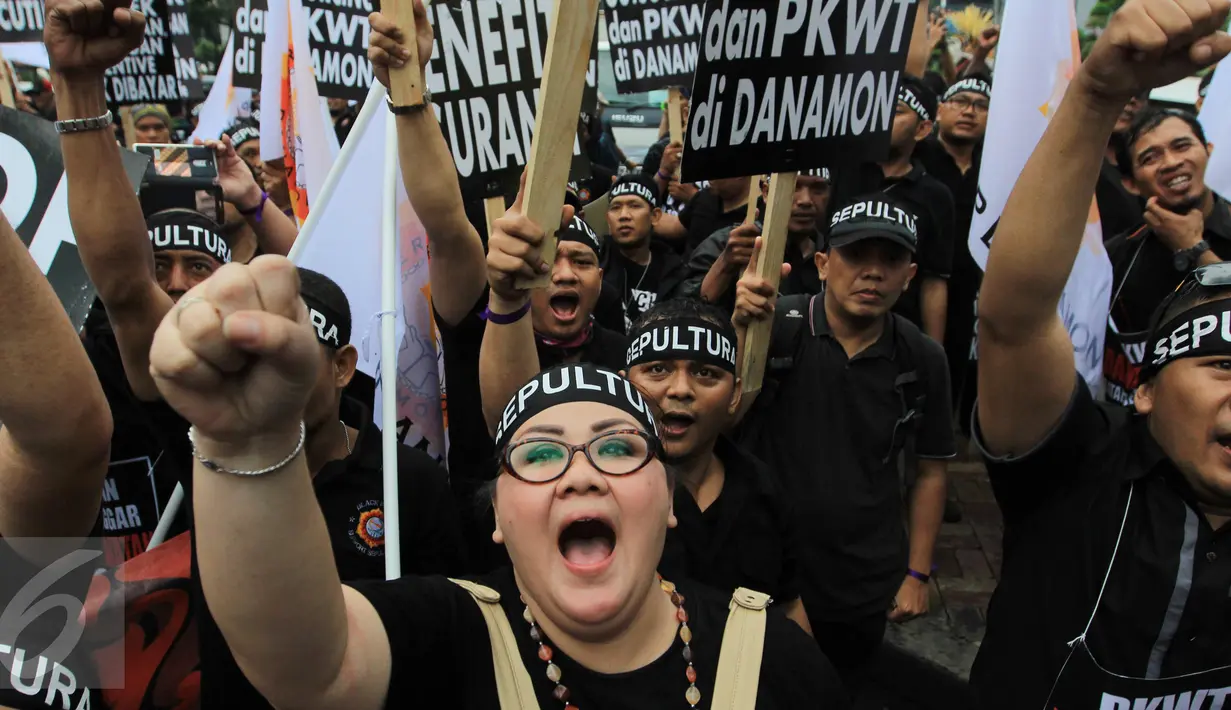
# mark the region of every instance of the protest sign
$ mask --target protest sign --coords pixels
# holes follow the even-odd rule
[[[171,24],[171,10],[167,0],[135,0],[132,8],[146,14],[146,28],[142,45],[116,65],[106,70],[104,87],[108,104],[122,106],[143,103],[161,103],[177,101],[184,97],[181,90]]]
[[[0,209],[11,223],[52,286],[76,328],[82,327],[96,294],[79,257],[68,215],[67,190],[59,138],[51,122],[27,113],[0,107]],[[125,169],[135,190],[140,184],[149,158],[129,151],[122,151]]]
[[[495,0],[437,1],[427,8],[436,35],[435,53],[426,68],[424,81],[433,94],[433,105],[454,158],[463,192],[470,199],[515,195],[520,174],[529,159],[539,97],[539,80],[543,75],[552,6],[551,0],[526,0],[516,3]],[[571,127],[564,132],[575,137],[579,109],[593,112],[597,105],[596,57],[592,51],[581,101],[568,106],[553,103],[551,108],[571,117]],[[571,179],[581,180],[589,176],[589,163],[574,138]],[[570,4],[569,11],[581,11]]]
[[[806,170],[852,159],[875,160],[887,154],[899,76],[903,71],[917,7],[917,0],[707,0],[704,29],[693,87],[682,182],[755,174]]]
[[[172,37],[172,47],[177,78],[180,84],[180,98],[190,100],[202,100],[205,96],[195,56],[195,47],[190,33],[186,0],[168,0],[169,24]]]
[[[367,44],[369,32],[368,14],[381,9],[377,0],[302,0],[306,15],[313,66],[320,96],[328,98],[339,98],[358,101],[364,99],[373,81],[373,68],[367,57]]]
[[[604,11],[617,91],[621,94],[637,93],[677,86],[691,86],[693,73],[696,68],[702,27],[704,0],[657,0],[649,3],[631,4],[624,0],[604,0]]]
[[[43,0],[0,0],[0,43],[31,41],[42,41],[45,11]]]
[[[262,49],[264,44],[266,13],[268,6],[266,0],[242,0],[236,11],[233,32],[234,51],[233,68],[233,83],[235,87],[260,90],[262,60]]]

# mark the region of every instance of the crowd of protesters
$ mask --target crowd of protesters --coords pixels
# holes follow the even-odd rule
[[[1211,148],[1194,113],[1150,105],[1149,90],[1208,69],[1229,53],[1228,0],[1128,0],[1081,65],[1007,201],[983,270],[968,247],[994,93],[989,60],[999,31],[983,32],[971,61],[927,70],[945,27],[920,11],[884,159],[814,167],[796,178],[779,283],[758,274],[768,179],[757,175],[685,185],[677,177],[684,147],[664,133],[639,165],[622,154],[596,112],[582,110],[577,127],[596,177],[567,189],[558,224],[536,224],[523,214],[521,193],[490,226],[476,220],[431,107],[394,107],[402,182],[429,238],[432,308],[448,390],[448,460],[400,444],[396,453],[402,578],[385,580],[384,467],[371,380],[358,371],[352,333],[361,320],[336,282],[285,259],[299,234],[282,166],[261,161],[259,120],[241,119],[204,145],[216,154],[223,211],[134,195],[103,95],[103,74],[143,41],[141,13],[104,0],[47,0],[45,41],[53,70],[19,107],[57,122],[76,248],[99,297],[78,334],[11,225],[0,216],[0,583],[0,708],[461,708],[898,707],[875,670],[888,627],[928,615],[934,548],[948,510],[947,467],[967,442],[984,458],[1005,523],[1003,574],[987,615],[987,634],[963,693],[913,701],[908,707],[1220,709],[1231,687],[1231,267],[1231,206],[1203,181]],[[23,614],[41,593],[83,597],[93,582],[149,579],[156,536],[182,543],[185,629],[161,646],[168,610],[154,627],[129,626],[124,644],[49,644],[74,615]],[[1058,306],[1095,200],[1114,274],[1103,393],[1079,378]],[[417,0],[413,37],[380,12],[370,15],[369,58],[381,83],[416,50],[422,68],[434,52],[434,30]],[[131,109],[138,143],[176,143],[190,131],[159,104]],[[770,330],[764,385],[747,393],[740,378],[748,331],[761,322]],[[335,131],[344,142],[358,108],[331,99]],[[558,239],[551,262],[540,257],[548,233]],[[545,288],[519,285],[545,274]]]

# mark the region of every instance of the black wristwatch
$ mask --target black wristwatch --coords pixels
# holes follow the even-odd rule
[[[1191,271],[1197,264],[1202,255],[1206,252],[1210,250],[1210,246],[1205,240],[1201,240],[1197,244],[1190,248],[1177,251],[1173,256],[1173,264],[1176,270],[1185,273]]]
[[[393,103],[390,93],[386,93],[385,100],[390,111],[395,115],[408,115],[420,112],[432,104],[432,93],[430,89],[425,87],[423,93],[423,104],[404,106],[398,106]]]

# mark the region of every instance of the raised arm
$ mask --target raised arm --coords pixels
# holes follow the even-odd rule
[[[911,75],[921,77],[926,71],[927,65],[937,41],[929,32],[930,0],[920,0],[912,29],[911,42],[908,49],[905,73]]]
[[[466,216],[455,164],[434,110],[429,106],[424,110],[397,117],[398,150],[404,184],[411,203],[428,235],[431,258],[429,264],[433,308],[447,324],[456,325],[471,311],[486,285],[486,262],[481,238]],[[401,66],[409,53],[403,46],[404,34],[391,20],[380,13],[370,15],[369,55],[378,78],[388,87],[388,68]],[[434,33],[421,0],[413,0],[420,68],[423,72],[432,55]],[[442,6],[439,11],[449,11]]]
[[[5,373],[0,390],[0,537],[49,537],[86,535],[96,522],[109,455],[112,419],[102,390],[92,366],[57,297],[4,215],[0,212],[0,291],[4,305],[0,310],[0,369]]]
[[[124,169],[114,136],[109,126],[103,129],[61,134],[61,146],[67,179],[70,221],[83,264],[104,305],[115,332],[127,377],[136,395],[142,400],[157,400],[157,391],[148,373],[148,353],[154,331],[173,302],[156,281],[153,255],[141,207]],[[102,74],[140,45],[144,34],[145,18],[120,0],[84,3],[73,0],[48,0],[44,37],[51,63],[57,113],[59,120],[93,118],[107,113]]]
[[[211,612],[244,674],[274,707],[301,710],[375,710],[382,707],[390,679],[390,645],[384,627],[369,602],[340,584],[325,523],[303,455],[300,423],[319,368],[320,351],[302,300],[295,266],[281,256],[260,256],[249,265],[229,264],[191,290],[157,330],[150,356],[151,372],[167,402],[191,423],[195,453],[229,470],[253,471],[277,467],[265,475],[243,476],[208,469],[196,461],[194,471],[195,538],[200,581]]]
[[[989,454],[1022,454],[1043,440],[1061,418],[1072,394],[1076,375],[1072,345],[1056,308],[1081,244],[1105,147],[1121,108],[1133,96],[1146,89],[1170,83],[1220,59],[1231,50],[1231,39],[1217,29],[1226,21],[1231,0],[1131,0],[1112,17],[1108,27],[1069,86],[1064,99],[1026,165],[1006,205],[991,248],[979,306],[979,423]]]
[[[261,252],[267,254],[288,255],[298,235],[298,227],[293,219],[281,211],[263,191],[251,169],[237,154],[229,136],[224,135],[221,139],[202,141],[197,138],[197,143],[208,147],[214,151],[224,200],[239,210],[256,235]]]

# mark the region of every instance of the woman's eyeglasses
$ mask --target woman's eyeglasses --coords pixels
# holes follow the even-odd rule
[[[576,445],[550,438],[530,438],[513,443],[504,451],[503,462],[506,470],[517,479],[530,483],[548,483],[561,477],[571,465],[575,454],[581,451],[595,469],[607,475],[620,476],[634,473],[642,468],[659,453],[659,440],[647,433],[636,429],[628,429],[605,432],[596,436],[587,443]]]

